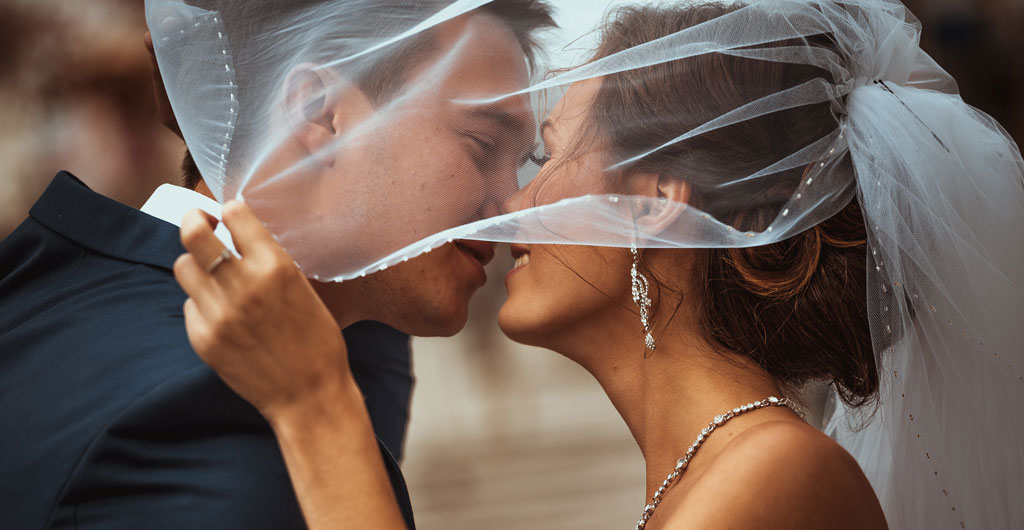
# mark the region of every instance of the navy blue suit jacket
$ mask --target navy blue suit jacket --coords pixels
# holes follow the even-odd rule
[[[0,529],[183,529],[187,528],[270,529],[305,528],[274,434],[256,410],[232,392],[193,352],[185,334],[182,307],[186,296],[173,278],[171,264],[183,252],[176,227],[93,192],[67,172],[56,177],[23,224],[0,243]],[[346,330],[355,375],[366,397],[395,491],[408,525],[413,526],[407,491],[393,455],[401,449],[411,385],[407,336],[378,324],[366,323]]]

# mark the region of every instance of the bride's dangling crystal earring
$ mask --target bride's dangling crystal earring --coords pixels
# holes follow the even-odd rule
[[[639,270],[639,256],[637,248],[631,245],[631,251],[633,259],[631,271],[632,298],[634,302],[638,306],[645,336],[645,344],[646,348],[653,351],[656,345],[650,329],[649,318],[649,309],[652,303],[651,299],[648,296],[649,284],[647,279]]]

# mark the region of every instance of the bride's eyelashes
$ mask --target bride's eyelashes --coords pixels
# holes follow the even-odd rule
[[[537,155],[536,153],[530,153],[528,156],[528,160],[540,167],[542,167],[548,163],[551,159],[551,156],[546,154]]]
[[[523,161],[523,165],[527,162],[532,162],[541,168],[551,160],[551,155],[546,149],[538,154],[540,144],[536,144],[526,156]]]
[[[477,165],[482,169],[487,167],[492,164],[501,149],[497,143],[475,133],[466,132],[462,135],[469,140],[470,145],[471,155]],[[536,144],[521,160],[519,166],[521,167],[530,161],[541,168],[551,160],[551,154],[545,151],[539,153],[540,144]]]

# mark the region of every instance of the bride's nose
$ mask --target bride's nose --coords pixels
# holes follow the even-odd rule
[[[525,209],[532,206],[527,199],[531,186],[527,186],[520,189],[507,198],[502,205],[502,213],[509,213]]]

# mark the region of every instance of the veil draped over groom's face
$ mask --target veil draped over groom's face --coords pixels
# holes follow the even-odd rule
[[[147,14],[162,75],[184,137],[205,181],[218,199],[241,198],[251,205],[310,277],[327,280],[370,272],[367,266],[431,234],[499,214],[502,202],[518,188],[517,172],[533,148],[536,124],[528,93],[508,96],[529,86],[537,31],[551,25],[547,6],[534,0],[401,2],[397,1],[303,1],[147,0]]]
[[[482,99],[519,90],[528,85],[528,68],[514,34],[498,19],[485,13],[464,15],[440,25],[411,57],[417,62],[403,66],[388,83],[401,85],[390,93],[375,95],[345,79],[342,74],[304,62],[286,76],[285,115],[267,131],[274,147],[240,185],[244,197],[304,268],[313,273],[359,267],[362,260],[391,253],[418,238],[497,214],[503,199],[517,190],[516,171],[534,144],[534,117],[526,94],[484,104],[461,104],[456,101]],[[340,247],[344,252],[322,252]]]

